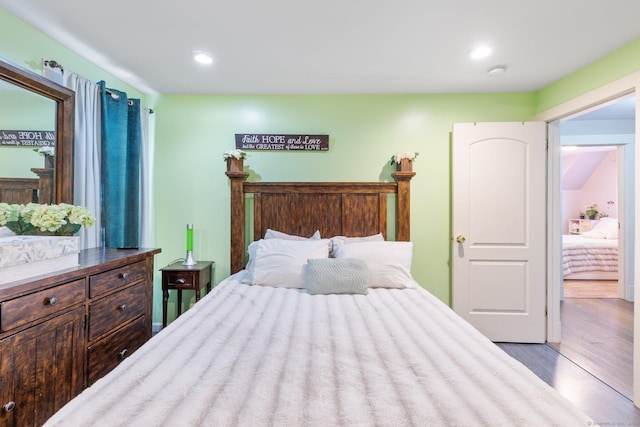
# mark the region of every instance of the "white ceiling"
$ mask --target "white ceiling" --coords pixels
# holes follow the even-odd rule
[[[640,0],[539,0],[526,2],[510,0],[232,0],[114,0],[99,2],[80,0],[0,0],[0,6],[32,25],[143,92],[152,93],[205,94],[448,93],[535,91],[579,69],[640,36]],[[494,50],[492,56],[480,61],[470,61],[467,52],[480,44],[490,44]],[[215,56],[215,63],[208,67],[193,63],[190,53],[195,50],[208,51]],[[486,71],[498,65],[507,66],[507,73],[489,78]]]

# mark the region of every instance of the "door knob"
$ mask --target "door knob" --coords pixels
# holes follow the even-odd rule
[[[466,240],[466,238],[462,235],[458,235],[456,238],[456,242],[460,243],[464,243]]]

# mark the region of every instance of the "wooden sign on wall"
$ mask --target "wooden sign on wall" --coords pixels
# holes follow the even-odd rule
[[[249,150],[269,150],[276,151],[280,150],[301,151],[327,151],[329,148],[329,135],[268,134],[235,134],[236,149]]]
[[[34,147],[55,146],[56,136],[56,131],[40,131],[18,130],[0,130],[0,146],[29,146]]]

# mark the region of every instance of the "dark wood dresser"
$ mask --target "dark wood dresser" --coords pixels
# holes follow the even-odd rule
[[[81,391],[106,374],[151,337],[154,256],[160,249],[89,249],[81,252],[79,266],[58,272],[0,285],[0,426],[35,426],[43,424],[50,416]]]

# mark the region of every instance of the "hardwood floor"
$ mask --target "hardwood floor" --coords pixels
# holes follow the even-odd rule
[[[640,424],[640,409],[634,407],[632,401],[633,351],[633,303],[615,298],[593,298],[578,297],[565,299],[561,306],[563,343],[533,344],[497,344],[506,352],[521,362],[591,417],[598,423],[605,425],[631,425]]]
[[[586,280],[565,280],[563,285],[564,287],[564,298],[618,298],[619,294],[618,287],[618,281]]]
[[[632,398],[633,392],[632,378],[633,374],[633,303],[619,299],[587,299],[567,298],[561,304],[562,332],[562,343],[549,343],[562,354],[628,398]]]
[[[588,372],[547,344],[516,344],[500,343],[499,345],[503,350],[522,363],[544,381],[593,419],[596,424],[605,425],[640,425],[640,409],[634,407],[633,402]]]

